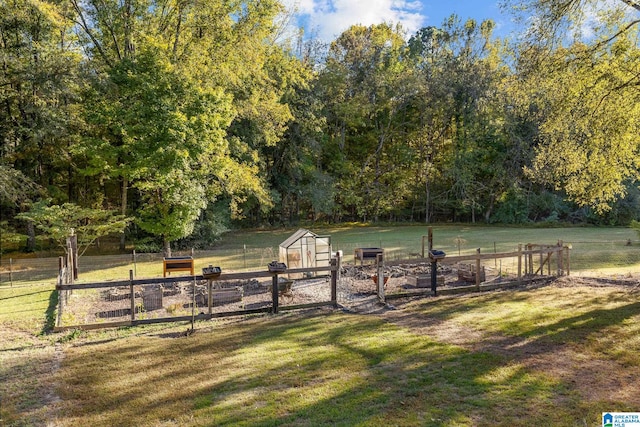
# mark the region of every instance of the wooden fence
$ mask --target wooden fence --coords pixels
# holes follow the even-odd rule
[[[469,292],[469,286],[442,288],[438,289],[439,283],[437,279],[437,265],[455,266],[460,276],[462,270],[469,269],[474,283],[474,291],[488,290],[511,285],[519,285],[525,282],[536,281],[543,277],[570,275],[570,248],[560,241],[554,245],[531,244],[519,245],[517,251],[498,253],[481,253],[481,249],[477,249],[475,254],[456,256],[446,256],[437,259],[423,258],[424,262],[431,263],[431,286],[426,289],[420,289],[398,292],[386,296],[383,281],[377,279],[377,291],[379,299],[384,302],[388,298],[399,298],[422,294],[447,294]],[[498,282],[483,285],[484,277],[482,273],[484,269],[483,262],[500,260],[509,258],[515,259],[517,264],[515,277]],[[379,255],[376,266],[379,277],[383,276],[385,267],[391,267],[406,264],[417,260],[402,260],[386,261]]]
[[[61,265],[58,281],[56,288],[59,293],[58,313],[55,332],[73,329],[94,329],[170,322],[189,321],[202,320],[231,316],[262,313],[276,313],[280,311],[301,309],[328,306],[337,307],[337,279],[340,268],[339,258],[332,258],[329,266],[289,269],[280,272],[260,271],[229,273],[222,273],[214,279],[199,275],[177,277],[134,279],[132,269],[129,280],[74,284],[68,274],[69,268],[65,265]],[[124,294],[130,302],[129,308],[123,311],[130,319],[112,322],[100,322],[63,325],[69,301],[74,291],[83,290],[104,290],[121,288],[128,289],[128,294]],[[217,312],[213,313],[213,306],[214,296],[218,290],[214,289],[214,282],[233,281],[241,281],[260,278],[271,278],[271,284],[269,288],[271,296],[270,304],[265,307]],[[136,288],[162,285],[168,286],[179,283],[191,283],[191,292],[192,300],[190,304],[191,314],[150,318],[140,318],[141,311],[136,299],[142,292],[135,292]],[[330,300],[303,304],[289,305],[281,305],[281,299],[287,290],[281,283],[287,283],[285,276],[292,274],[315,274],[329,271]],[[207,312],[196,313],[196,284],[206,282],[207,292],[206,304]]]
[[[341,258],[334,257],[329,266],[291,269],[276,272],[265,270],[242,272],[222,273],[214,279],[201,275],[140,279],[136,279],[130,269],[129,280],[76,284],[64,259],[60,260],[60,272],[56,288],[59,293],[59,305],[56,325],[54,331],[73,329],[92,329],[182,321],[186,321],[205,320],[223,317],[284,311],[325,306],[338,307],[338,284],[340,280]],[[519,245],[517,251],[498,253],[482,253],[478,248],[476,254],[399,260],[386,260],[378,254],[375,266],[377,279],[375,293],[383,304],[389,299],[423,295],[439,295],[487,290],[512,286],[556,276],[568,275],[570,271],[570,248],[559,241],[557,245],[539,245],[535,244]],[[117,300],[127,304],[126,308],[119,308],[115,316],[95,316],[91,321],[75,322],[68,305],[71,299],[87,301],[88,308],[98,299],[88,291],[103,292],[118,290]],[[297,304],[284,304],[292,282],[285,279],[290,275],[315,276],[323,272],[329,272],[328,286],[322,283],[324,296],[331,294],[328,299],[320,298],[311,303]],[[385,270],[404,265],[423,264],[431,274],[431,287],[424,286],[424,276],[422,287],[396,287],[394,291],[385,290]],[[233,288],[216,289],[224,282],[259,280],[270,286],[261,286],[259,297],[264,299],[257,304],[230,310],[228,305],[213,307],[216,300],[225,299],[232,301],[244,298],[241,289]],[[144,300],[153,288],[161,285],[165,288],[182,283],[190,290],[182,298],[190,298],[182,311],[174,313],[162,308],[162,298],[159,304]],[[459,277],[468,272],[473,279],[471,286],[443,285],[437,276],[444,266],[453,266],[452,271],[457,271]],[[495,277],[485,283],[484,265],[508,258],[510,263],[516,267],[506,275]],[[80,290],[86,294],[73,296],[73,292]],[[408,276],[397,280],[406,285]],[[346,287],[344,283],[341,288],[341,296]],[[117,321],[108,321],[115,318],[121,319]],[[249,295],[248,302],[255,295]]]

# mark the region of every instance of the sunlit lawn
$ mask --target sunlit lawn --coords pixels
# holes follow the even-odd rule
[[[475,294],[467,296],[417,299],[384,316],[359,315],[330,310],[252,318],[243,321],[199,323],[195,333],[186,337],[185,328],[144,328],[77,334],[65,350],[65,356],[55,377],[56,393],[62,398],[57,415],[58,426],[213,426],[328,425],[537,426],[597,425],[602,411],[637,410],[640,400],[636,392],[640,368],[640,307],[637,290],[606,287],[545,287],[536,289]],[[25,353],[24,364],[29,364],[30,353]]]
[[[484,253],[516,251],[519,244],[535,243],[540,244],[554,244],[561,240],[572,247],[571,256],[571,269],[575,273],[588,272],[599,274],[620,274],[640,272],[640,246],[636,232],[628,228],[616,227],[578,227],[542,228],[454,225],[435,225],[433,229],[434,247],[452,255],[475,253],[478,247]],[[293,233],[295,229],[280,230],[245,230],[229,232],[216,247],[209,251],[196,251],[194,259],[196,272],[200,272],[204,266],[213,265],[222,267],[224,271],[244,271],[263,268],[271,261],[278,258],[278,245]],[[354,247],[384,247],[391,259],[415,258],[416,254],[421,254],[423,238],[429,232],[426,224],[382,227],[348,226],[312,229],[317,234],[331,236],[333,251],[343,250],[345,262],[352,262]],[[80,259],[80,282],[128,279],[130,269],[137,278],[162,276],[162,257],[155,256],[152,261],[146,254],[140,254],[135,264],[130,256],[112,257],[87,256]],[[14,281],[19,285],[36,283],[54,285],[56,272],[53,268],[47,275],[45,271],[33,271],[33,277]],[[8,286],[6,270],[2,276],[0,288]],[[630,240],[635,244],[629,246],[625,243]]]

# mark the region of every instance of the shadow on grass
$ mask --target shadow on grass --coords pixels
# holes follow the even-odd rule
[[[12,296],[6,297],[2,297],[1,296],[0,301],[27,297],[28,296],[32,296],[50,292],[49,290],[44,290],[46,291],[41,291],[29,293],[22,293]]]
[[[407,331],[370,316],[335,314],[300,317],[285,317],[247,325],[237,325],[173,340],[146,337],[142,340],[123,340],[68,355],[65,361],[66,379],[63,399],[75,402],[66,415],[78,422],[95,425],[148,425],[172,421],[180,425],[253,426],[293,425],[471,425],[476,424],[517,425],[542,425],[548,412],[571,418],[578,403],[558,382],[543,375],[532,374],[517,365],[497,379],[491,379],[495,370],[514,363],[500,355],[470,351]],[[570,403],[558,408],[557,396]]]
[[[49,300],[47,308],[45,312],[45,321],[42,329],[40,334],[45,334],[51,332],[55,326],[56,320],[59,293],[56,289],[50,292]]]

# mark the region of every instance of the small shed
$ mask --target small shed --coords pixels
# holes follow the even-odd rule
[[[331,253],[331,241],[330,236],[320,236],[306,229],[299,229],[283,242],[279,246],[279,261],[285,263],[289,269],[299,268],[322,267],[330,265]],[[301,278],[302,274],[290,275],[290,278]]]

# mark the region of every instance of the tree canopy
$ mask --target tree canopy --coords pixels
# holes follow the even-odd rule
[[[0,71],[0,206],[3,230],[34,236],[35,212],[43,211],[42,199],[64,210],[91,209],[118,212],[119,218],[132,218],[121,241],[155,237],[170,252],[170,242],[210,242],[229,225],[291,224],[300,221],[476,221],[518,223],[532,221],[584,221],[626,224],[638,219],[640,47],[639,42],[640,4],[632,1],[607,2],[606,13],[599,13],[596,0],[504,0],[504,5],[518,10],[525,36],[511,40],[496,38],[492,21],[478,22],[453,15],[440,25],[425,27],[410,35],[398,24],[354,25],[326,46],[282,30],[288,12],[278,0],[206,1],[96,0],[61,2],[46,0],[35,2],[6,1],[0,5],[0,47],[3,62]]]

